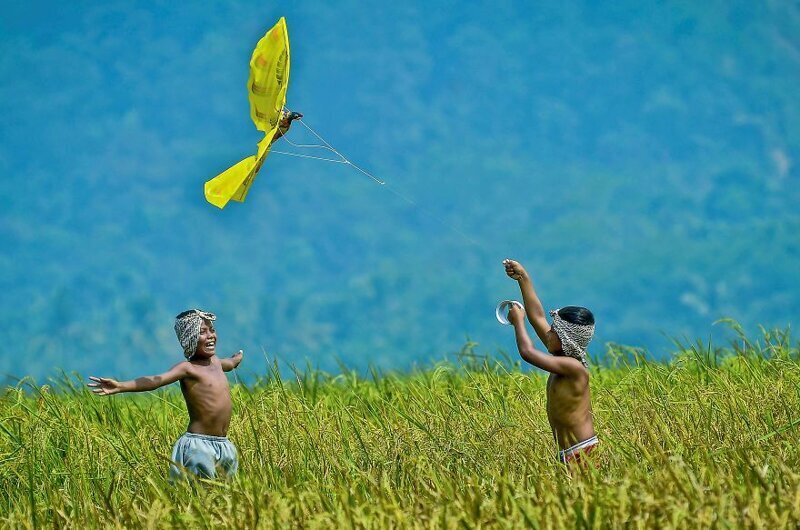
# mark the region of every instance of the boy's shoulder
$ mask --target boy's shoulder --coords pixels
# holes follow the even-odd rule
[[[202,361],[195,361],[188,359],[180,362],[175,365],[175,368],[182,367],[190,373],[207,373],[209,368],[213,367],[214,368],[222,369],[222,364],[220,358],[215,355],[212,357],[208,358],[208,363],[202,363]]]
[[[551,373],[552,377],[557,380],[562,380],[573,385],[588,386],[589,381],[591,376],[588,368],[576,359],[562,354],[558,356],[559,358],[559,362],[565,367],[569,368],[560,374]]]
[[[195,364],[190,361],[191,360],[186,359],[178,362],[172,366],[171,371],[175,371],[179,373],[181,377],[180,378],[186,377],[190,377],[194,376],[197,372],[197,368]]]

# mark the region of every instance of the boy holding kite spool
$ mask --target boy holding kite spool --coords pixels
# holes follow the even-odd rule
[[[547,321],[543,307],[534,289],[531,279],[522,265],[514,260],[506,259],[503,263],[507,275],[518,282],[524,303],[524,310],[516,304],[511,304],[507,319],[513,325],[520,355],[527,362],[550,373],[547,383],[547,415],[554,437],[559,449],[558,458],[563,463],[579,461],[596,447],[598,442],[593,423],[586,348],[594,333],[594,315],[584,307],[569,306],[550,311],[552,326]],[[534,347],[525,327],[525,314],[551,355],[539,351]]]

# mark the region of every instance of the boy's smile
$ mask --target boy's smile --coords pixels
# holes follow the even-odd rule
[[[196,354],[201,354],[206,357],[214,356],[216,349],[216,342],[217,338],[215,328],[208,322],[204,321],[201,326],[197,344]]]

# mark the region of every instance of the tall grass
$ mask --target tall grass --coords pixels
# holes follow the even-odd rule
[[[234,415],[229,436],[240,450],[240,473],[232,482],[170,485],[166,479],[169,453],[188,420],[177,388],[152,393],[101,398],[91,395],[77,379],[64,379],[55,390],[24,385],[6,390],[0,401],[0,527],[115,528],[197,527],[266,528],[557,528],[786,527],[800,522],[800,486],[798,436],[800,429],[800,369],[798,348],[787,331],[764,331],[757,341],[743,336],[724,349],[700,343],[679,345],[671,363],[653,363],[635,349],[611,345],[604,365],[594,367],[591,385],[600,448],[594,453],[596,466],[569,471],[555,461],[555,448],[544,412],[545,377],[505,363],[475,360],[460,366],[445,364],[407,374],[329,375],[309,370],[285,381],[276,367],[253,386],[233,385]]]

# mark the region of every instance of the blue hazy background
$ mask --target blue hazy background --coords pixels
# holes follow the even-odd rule
[[[790,1],[620,2],[345,2],[3,2],[0,8],[0,309],[0,375],[47,377],[58,369],[123,377],[163,370],[183,357],[172,330],[174,314],[198,306],[217,313],[220,353],[245,348],[244,372],[264,372],[265,358],[335,370],[339,359],[351,367],[409,368],[459,350],[469,337],[483,353],[515,352],[512,334],[493,319],[496,302],[519,294],[500,266],[505,256],[521,260],[531,273],[546,308],[582,304],[594,310],[599,327],[591,351],[600,356],[609,342],[645,347],[655,356],[669,355],[670,337],[701,339],[725,334],[714,321],[731,316],[748,328],[792,325],[800,313],[800,97],[800,6]],[[246,88],[249,57],[256,42],[282,15],[287,18],[293,55],[287,105],[304,113],[308,124],[349,157],[413,201],[413,205],[346,166],[271,154],[245,202],[219,210],[203,201],[203,182],[254,151],[259,135],[250,120]],[[314,140],[299,126],[289,136],[295,143]]]

